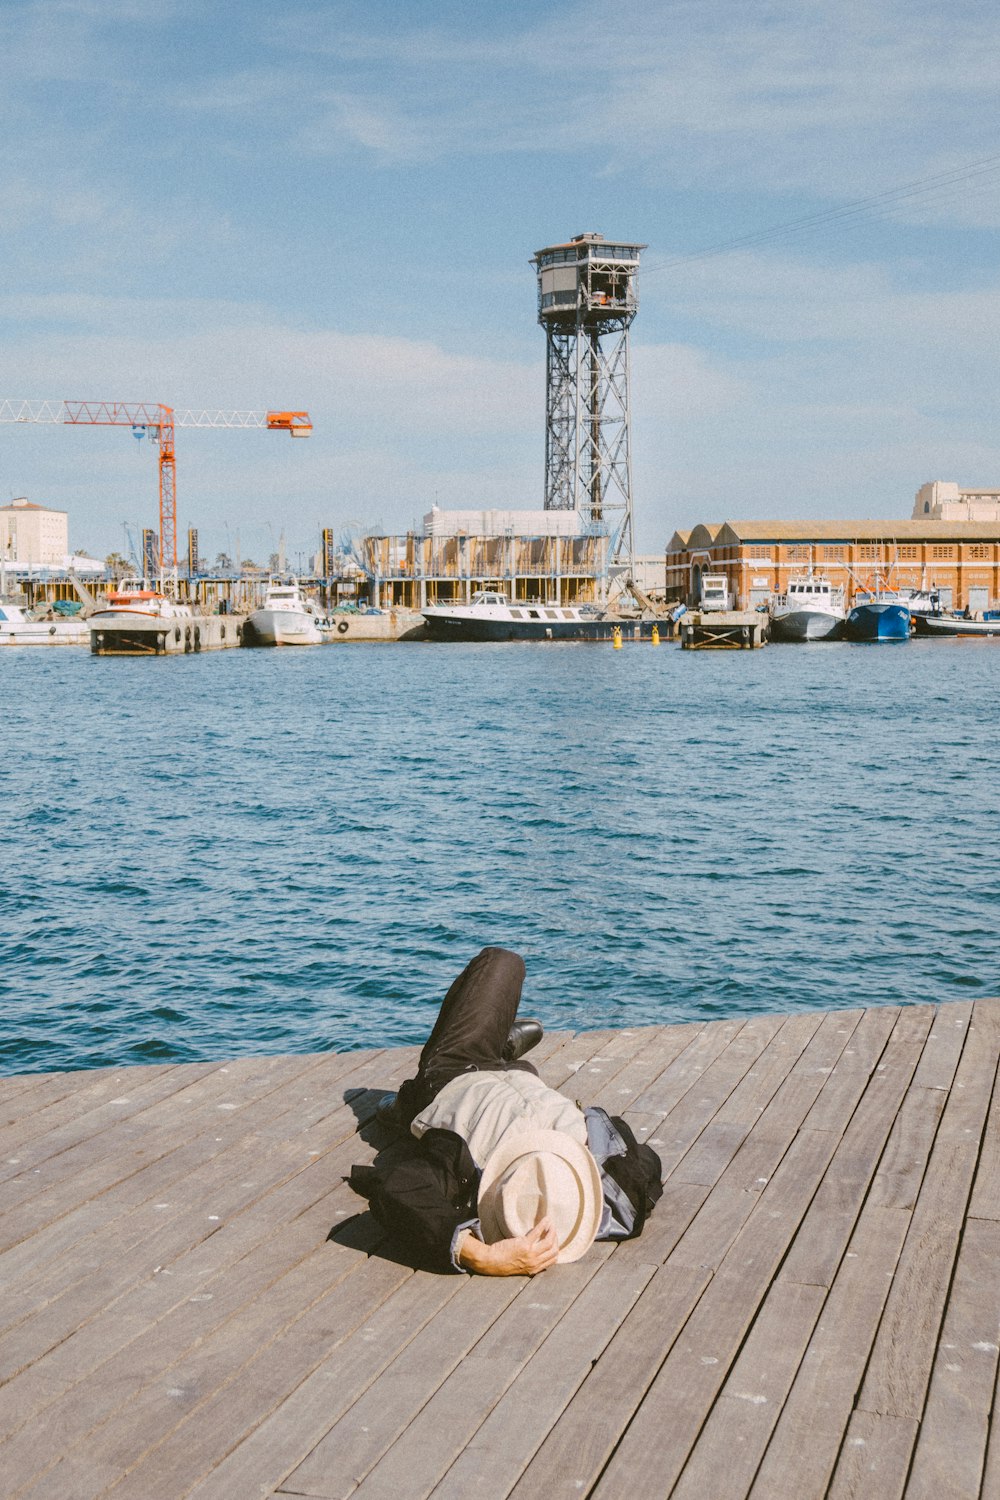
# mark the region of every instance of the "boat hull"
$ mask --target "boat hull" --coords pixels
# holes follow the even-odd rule
[[[840,639],[844,631],[844,614],[808,608],[797,608],[773,613],[771,618],[770,631],[772,640],[802,642]]]
[[[126,612],[104,611],[92,616],[89,622],[91,653],[97,655],[158,655],[198,653],[207,650],[224,649],[241,645],[244,620],[234,616],[215,616],[173,617],[149,615],[145,617]]]
[[[658,626],[661,634],[669,630],[669,622],[625,620],[618,619],[513,621],[498,619],[436,615],[429,612],[424,615],[428,635],[433,640],[488,642],[531,641],[581,641],[588,642],[611,641],[617,628],[624,639],[650,639],[653,627]]]
[[[89,628],[85,621],[50,621],[0,622],[0,646],[59,646],[66,645],[86,647],[89,643]]]
[[[848,614],[845,623],[845,638],[854,641],[869,641],[873,642],[907,640],[910,634],[911,618],[908,608],[898,603],[886,601],[871,601],[853,606]]]
[[[245,646],[266,647],[320,645],[323,638],[313,616],[306,611],[262,609],[254,610],[247,619],[243,642]]]
[[[917,616],[916,621],[916,630],[921,635],[940,637],[954,637],[959,636],[975,638],[1000,637],[1000,619],[990,620],[966,619],[941,615],[939,616]]]

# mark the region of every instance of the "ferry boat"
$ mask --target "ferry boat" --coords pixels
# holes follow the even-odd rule
[[[440,640],[471,641],[608,640],[616,625],[620,628],[623,622],[614,617],[608,617],[591,605],[572,606],[522,602],[512,603],[503,593],[482,590],[474,592],[470,604],[428,606],[421,611],[430,637]]]
[[[842,634],[846,615],[843,587],[834,588],[828,578],[809,572],[789,581],[787,592],[775,596],[770,607],[770,631],[772,639],[790,641],[810,641],[838,639]]]
[[[268,583],[263,604],[248,616],[243,637],[243,645],[265,647],[319,645],[323,639],[318,611],[312,601],[303,597],[297,581],[283,582],[272,578]]]

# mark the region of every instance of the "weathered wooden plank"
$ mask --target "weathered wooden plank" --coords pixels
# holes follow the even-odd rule
[[[901,1010],[895,1006],[865,1011],[824,1084],[822,1090],[805,1120],[806,1128],[842,1133],[867,1085],[868,1077],[877,1067],[889,1038],[902,1016]]]
[[[980,1141],[1000,1055],[1000,1017],[992,1010],[971,1026],[942,1118],[858,1403],[863,1411],[920,1419],[967,1204],[979,1155]]]
[[[676,1481],[697,1438],[703,1421],[728,1373],[837,1143],[824,1132],[806,1131],[799,1134],[727,1252],[718,1270],[654,1379],[637,1414],[593,1493],[606,1500],[626,1492],[636,1500],[663,1496]],[[686,1264],[683,1239],[663,1269]]]
[[[653,1265],[622,1261],[617,1254],[608,1260],[578,1297],[433,1490],[435,1500],[465,1500],[466,1496],[481,1495],[487,1500],[498,1500],[514,1487],[530,1459],[588,1376],[654,1274]]]
[[[552,1268],[541,1283],[533,1280],[462,1363],[460,1369],[444,1381],[380,1461],[368,1472],[353,1493],[370,1500],[378,1496],[396,1497],[405,1491],[410,1500],[420,1500],[429,1493],[530,1360],[546,1337],[591,1280],[612,1249],[603,1245],[592,1250],[585,1260]]]
[[[231,1319],[253,1312],[255,1336],[262,1341],[280,1319],[282,1306],[303,1307],[357,1269],[365,1240],[359,1236],[356,1250],[324,1242],[323,1224],[328,1221],[330,1202],[324,1201],[232,1265],[222,1265],[212,1274],[208,1265],[176,1277],[173,1305],[157,1320],[148,1289],[137,1287],[123,1297],[112,1329],[102,1319],[85,1326],[53,1354],[1,1389],[0,1430],[10,1434],[0,1445],[0,1470],[30,1476],[51,1461],[43,1435],[58,1429],[64,1449],[73,1446],[151,1384],[177,1386],[169,1373],[195,1350],[210,1350],[212,1338],[219,1342],[224,1369],[229,1369],[232,1357],[224,1329]],[[28,1392],[28,1405],[18,1404],[18,1389]]]
[[[908,1500],[940,1500],[941,1496],[978,1497],[983,1472],[1000,1343],[1000,1223],[970,1220],[964,1233],[906,1493]]]
[[[540,1495],[588,1494],[597,1479],[709,1281],[711,1273],[705,1270],[659,1268],[602,1356],[532,1458],[511,1494],[518,1500],[536,1500]]]
[[[287,1472],[306,1456],[330,1429],[421,1331],[442,1316],[442,1309],[453,1305],[455,1321],[461,1325],[467,1298],[474,1299],[482,1283],[467,1278],[426,1276],[418,1273],[289,1393],[283,1404],[275,1403],[270,1413],[225,1454],[219,1454],[190,1493],[190,1500],[226,1500],[230,1497],[257,1494],[266,1489],[260,1478],[264,1473]]]
[[[599,1088],[586,1102],[602,1107],[612,1114],[621,1115],[632,1108],[636,1099],[650,1089],[661,1075],[675,1060],[703,1028],[702,1023],[689,1023],[685,1025],[654,1028],[652,1036],[618,1073]]]
[[[296,1451],[286,1444],[290,1435],[301,1455],[302,1439],[296,1434],[274,1434],[258,1480],[273,1485],[287,1475],[286,1487],[311,1496],[348,1496],[398,1438],[419,1418],[422,1410],[524,1288],[523,1278],[481,1279],[473,1294],[463,1296],[461,1318],[443,1316],[433,1319],[382,1373],[376,1386],[370,1386],[331,1427],[303,1461],[295,1464]],[[417,1494],[412,1473],[407,1478],[407,1494]]]
[[[389,1300],[393,1300],[401,1327],[421,1326],[453,1291],[449,1279],[424,1277],[381,1259],[360,1260],[358,1269],[308,1308],[285,1307],[286,1320],[278,1332],[258,1342],[252,1310],[229,1329],[229,1347],[225,1358],[215,1346],[208,1353],[196,1348],[188,1361],[170,1370],[171,1385],[148,1384],[135,1400],[126,1403],[24,1493],[34,1500],[64,1500],[68,1494],[96,1495],[115,1485],[117,1500],[177,1500],[275,1410],[300,1383],[331,1358],[331,1350],[353,1335]],[[202,1362],[213,1361],[202,1385]],[[416,1281],[420,1286],[405,1295],[406,1284]]]
[[[764,1302],[744,1346],[704,1425],[672,1496],[672,1500],[700,1500],[724,1495],[734,1500],[747,1494],[825,1299],[823,1288],[776,1282]]]
[[[825,1014],[815,1034],[772,1097],[754,1128],[764,1123],[768,1128],[782,1130],[788,1121],[800,1124],[828,1082],[862,1020],[864,1011],[844,1011]]]
[[[734,1020],[710,1024],[696,1032],[686,1047],[660,1074],[650,1086],[633,1100],[630,1108],[636,1113],[666,1116],[712,1063],[725,1049],[742,1028],[743,1021]]]
[[[142,1080],[131,1080],[127,1070],[109,1076],[98,1085],[81,1084],[80,1089],[61,1095],[49,1108],[18,1119],[0,1134],[0,1183],[42,1163],[77,1141],[82,1136],[119,1128],[122,1121],[140,1112],[159,1099],[172,1097],[193,1085],[200,1076],[209,1077],[219,1072],[220,1063],[205,1063],[166,1068]]]
[[[828,1493],[829,1500],[877,1500],[901,1500],[905,1490],[907,1473],[918,1425],[915,1419],[859,1411],[852,1416],[843,1447]],[[955,1492],[950,1491],[948,1500],[961,1500]]]
[[[126,1215],[115,1239],[118,1217],[110,1222],[89,1276],[58,1291],[58,1284],[37,1315],[25,1320],[0,1340],[0,1361],[9,1370],[21,1368],[51,1349],[48,1372],[64,1368],[68,1359],[78,1372],[82,1349],[90,1343],[90,1320],[104,1307],[115,1304],[115,1332],[126,1341],[135,1335],[122,1297],[134,1280],[145,1312],[140,1325],[184,1295],[181,1278],[193,1263],[176,1261],[210,1240],[209,1258],[219,1259],[231,1238],[221,1228],[228,1216],[252,1213],[263,1198],[258,1238],[270,1232],[284,1199],[269,1197],[288,1180],[318,1166],[325,1173],[321,1179],[313,1169],[313,1187],[294,1189],[290,1201],[299,1211],[327,1191],[329,1172],[341,1177],[359,1153],[353,1132],[354,1112],[344,1105],[323,1118],[330,1105],[320,1100],[310,1106],[309,1114],[319,1116],[313,1123],[326,1130],[327,1140],[319,1139],[320,1151],[309,1151],[303,1129],[283,1129],[286,1140],[255,1158],[251,1180],[245,1180],[246,1166],[238,1158],[250,1150],[244,1140],[237,1142],[233,1154],[220,1153],[196,1180],[198,1200],[192,1202],[188,1179],[182,1179],[173,1205],[148,1199],[144,1210]],[[366,1069],[362,1067],[347,1077],[360,1078]],[[305,1108],[297,1119],[300,1127],[305,1125]],[[379,1065],[379,1058],[364,1065],[369,1069]],[[157,1213],[164,1207],[173,1210],[168,1216]],[[329,1155],[331,1146],[340,1154]]]
[[[887,1045],[881,1061],[872,1073],[820,1185],[781,1274],[792,1281],[830,1287],[893,1128],[900,1105],[920,1059],[921,1042],[907,1039],[913,1035],[913,1013],[904,1011]],[[922,1023],[929,1029],[932,1015],[926,1011]]]
[[[823,1500],[877,1331],[910,1218],[907,1210],[868,1207],[864,1211],[811,1338],[750,1493],[753,1500]]]
[[[249,1109],[257,1116],[265,1102],[269,1119],[281,1108],[272,1099],[316,1071],[318,1059],[277,1059],[273,1068],[256,1067],[248,1076],[226,1083],[225,1098],[192,1099],[168,1113],[150,1110],[116,1129],[112,1150],[103,1131],[96,1135],[86,1135],[42,1166],[5,1183],[0,1190],[0,1245],[13,1245],[77,1205],[88,1201],[168,1155],[173,1145],[185,1143],[222,1119],[227,1126]],[[223,1112],[233,1117],[225,1121]]]

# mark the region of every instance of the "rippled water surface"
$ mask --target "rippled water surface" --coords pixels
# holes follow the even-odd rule
[[[554,1027],[614,1027],[775,1010],[962,998],[998,993],[995,890],[1000,833],[1000,753],[995,725],[1000,643],[938,641],[876,646],[773,646],[756,653],[684,653],[674,646],[366,645],[145,660],[101,660],[74,649],[0,651],[3,831],[0,1065],[3,1072],[420,1042],[451,977],[484,943],[511,945],[528,961],[524,1008]]]

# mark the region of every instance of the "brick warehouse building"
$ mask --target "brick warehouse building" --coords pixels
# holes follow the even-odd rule
[[[898,520],[780,521],[734,521],[696,526],[693,530],[675,532],[666,551],[667,598],[697,603],[703,573],[725,574],[737,608],[752,608],[786,587],[790,578],[811,569],[828,577],[835,587],[844,584],[848,600],[871,585],[878,573],[894,587],[938,587],[944,607],[982,609],[995,607],[1000,594],[1000,522],[925,519]]]

